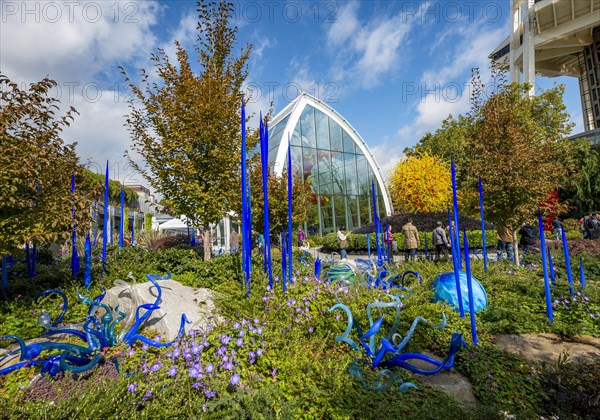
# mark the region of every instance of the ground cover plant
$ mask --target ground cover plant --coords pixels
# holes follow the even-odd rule
[[[255,260],[251,298],[245,298],[238,255],[226,255],[205,262],[191,247],[179,246],[170,249],[146,250],[133,248],[110,249],[108,269],[103,280],[100,276],[100,265],[94,265],[95,278],[90,295],[100,291],[101,284],[109,288],[116,278],[127,279],[128,273],[140,279],[147,273],[171,269],[174,279],[191,286],[207,287],[220,292],[217,304],[225,322],[213,328],[192,332],[169,349],[119,346],[104,353],[104,364],[88,375],[70,375],[54,380],[43,378],[29,389],[25,389],[37,372],[31,367],[0,378],[0,411],[8,418],[127,416],[135,418],[189,418],[193,417],[222,418],[342,418],[367,417],[446,418],[450,416],[502,418],[502,411],[528,418],[565,412],[567,406],[582,418],[593,412],[599,367],[588,365],[587,375],[577,375],[578,364],[565,364],[558,373],[548,366],[545,370],[501,351],[494,346],[495,333],[553,332],[568,336],[583,334],[600,337],[600,321],[588,315],[600,313],[600,284],[590,277],[586,291],[577,289],[579,300],[572,299],[556,255],[558,284],[552,293],[555,298],[555,321],[550,325],[545,318],[541,269],[535,255],[528,256],[522,269],[504,263],[492,264],[485,274],[481,262],[473,262],[474,274],[487,290],[491,306],[477,315],[480,346],[461,350],[456,357],[455,369],[469,378],[480,405],[467,408],[438,389],[423,384],[418,376],[397,368],[396,372],[403,380],[415,383],[419,388],[400,393],[395,387],[383,392],[366,389],[347,374],[349,365],[358,355],[333,339],[345,329],[345,315],[327,311],[335,304],[334,285],[314,278],[312,262],[301,263],[295,258],[295,280],[284,296],[277,271],[274,290],[270,290],[259,259]],[[0,302],[0,335],[17,334],[27,339],[39,336],[41,329],[36,321],[41,307],[33,304],[33,296],[48,287],[63,288],[73,303],[69,310],[72,318],[85,316],[86,305],[76,303],[75,293],[81,284],[70,280],[67,260],[41,266],[36,279],[27,279],[22,262],[16,265],[10,275],[10,299]],[[421,315],[437,325],[445,312],[448,326],[439,330],[425,326],[418,327],[405,350],[419,352],[427,350],[440,358],[447,352],[452,332],[461,332],[467,343],[471,342],[468,314],[464,320],[445,303],[433,303],[429,287],[437,273],[451,270],[451,264],[416,262],[400,267],[420,271],[424,285],[413,284],[412,296],[402,301],[400,332],[406,332],[414,318]],[[369,302],[389,300],[384,290],[350,286],[339,294],[362,325],[368,325],[364,309]],[[60,309],[49,300],[41,305],[52,314]],[[110,371],[114,357],[120,360],[120,373]]]

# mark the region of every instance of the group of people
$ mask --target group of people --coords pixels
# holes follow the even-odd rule
[[[406,260],[415,259],[417,251],[421,244],[420,236],[418,230],[414,225],[412,219],[408,218],[406,224],[403,225],[401,232],[404,237],[404,251]],[[448,239],[448,235],[442,226],[442,222],[437,222],[437,227],[433,230],[432,235],[433,244],[435,248],[435,255],[438,260],[448,256],[448,249],[450,249],[450,243]],[[398,248],[397,243],[392,234],[393,226],[389,225],[387,230],[384,234],[384,241],[388,254],[391,255],[398,253]],[[343,259],[347,258],[347,237],[351,232],[344,233],[344,227],[340,226],[337,231],[337,235],[340,252],[340,258]]]

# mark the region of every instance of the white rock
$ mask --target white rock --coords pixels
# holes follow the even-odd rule
[[[163,340],[172,340],[177,336],[180,326],[183,313],[192,324],[186,324],[186,332],[192,329],[203,329],[209,326],[213,326],[223,320],[217,313],[213,299],[215,292],[209,289],[201,288],[194,288],[185,286],[174,280],[157,280],[163,293],[157,305],[161,308],[153,311],[150,317],[141,325],[158,333]],[[121,323],[125,332],[135,321],[135,311],[138,306],[147,303],[154,304],[158,295],[157,289],[150,281],[128,285],[118,285],[107,291],[102,303],[114,308],[119,304],[119,311],[126,313],[127,317]],[[104,313],[104,309],[98,309],[97,316],[101,317]],[[144,314],[146,310],[140,310],[140,316]],[[147,338],[154,339],[153,335]]]

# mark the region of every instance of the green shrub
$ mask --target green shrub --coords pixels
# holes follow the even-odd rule
[[[348,252],[367,252],[367,243],[366,234],[351,234],[347,236]],[[337,233],[329,233],[323,239],[323,249],[327,251],[337,251],[339,248],[337,237]],[[473,230],[475,231],[468,231],[467,234],[470,249],[477,249],[482,247],[482,242],[481,231]],[[423,251],[425,244],[424,234],[427,238],[427,243],[429,250],[434,249],[432,242],[432,232],[420,232],[421,243],[419,250]],[[496,235],[496,231],[489,229],[486,233],[486,247],[495,247],[497,242]],[[397,243],[400,250],[404,249],[404,236],[400,233],[393,233],[393,236]],[[370,233],[371,250],[372,254],[376,249],[375,234]],[[461,232],[461,246],[463,246],[463,235]]]

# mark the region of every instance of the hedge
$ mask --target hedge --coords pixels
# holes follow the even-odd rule
[[[367,252],[367,245],[366,234],[351,234],[347,236],[348,252],[356,251]],[[333,232],[326,235],[323,239],[323,250],[328,251],[337,251],[339,248],[337,238],[337,233]],[[475,249],[482,247],[482,243],[481,230],[467,231],[467,236],[469,243],[469,247]],[[486,243],[487,247],[495,247],[497,244],[496,230],[486,230]],[[421,243],[420,250],[424,250],[424,233],[427,237],[427,242],[429,249],[433,249],[432,240],[432,232],[420,232]],[[394,233],[393,236],[397,243],[400,250],[404,250],[404,236],[400,233]],[[375,240],[375,235],[371,232],[370,239],[372,252],[376,249]],[[461,246],[463,242],[462,233],[461,235]]]

